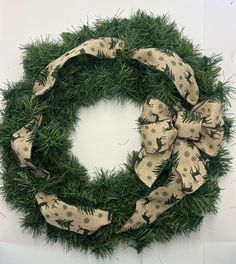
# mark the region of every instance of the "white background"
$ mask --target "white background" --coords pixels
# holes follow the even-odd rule
[[[144,1],[132,0],[107,1],[57,0],[0,0],[0,88],[4,88],[7,81],[16,81],[20,79],[22,74],[20,45],[30,42],[41,36],[44,38],[49,35],[53,38],[57,38],[59,33],[87,23],[87,19],[91,23],[98,17],[104,18],[113,16],[120,10],[120,17],[127,17],[138,8],[153,12],[155,15],[169,13],[176,22],[180,28],[185,27],[184,31],[195,43],[199,43],[204,54],[209,55],[213,53],[222,53],[224,59],[223,64],[222,80],[230,79],[235,86],[236,60],[236,0],[184,0],[180,1],[170,0],[148,0]],[[0,201],[0,264],[63,263],[128,263],[183,264],[188,263],[195,264],[231,264],[236,263],[236,179],[235,175],[236,167],[233,161],[233,169],[230,175],[221,180],[220,185],[222,189],[218,214],[206,216],[203,224],[199,232],[191,234],[189,238],[179,236],[166,245],[154,244],[138,255],[135,250],[122,246],[116,249],[113,259],[97,260],[94,256],[76,251],[65,252],[59,244],[48,246],[42,238],[34,239],[20,228],[20,214],[10,210],[4,201]],[[140,113],[140,109],[128,104],[122,106],[113,102],[102,102],[93,107],[82,110],[80,125],[72,136],[74,143],[73,151],[87,167],[93,176],[94,168],[101,167],[111,169],[119,166],[125,161],[127,152],[133,149],[139,150],[140,144],[140,138],[136,129],[136,120]],[[96,138],[90,136],[91,126],[98,131]],[[234,157],[236,149],[232,142],[230,150]],[[236,113],[236,106],[233,102],[230,112]],[[93,156],[85,150],[93,146]]]

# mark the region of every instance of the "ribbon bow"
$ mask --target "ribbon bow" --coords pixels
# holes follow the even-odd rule
[[[174,52],[155,48],[133,50],[131,59],[136,60],[156,70],[163,72],[174,84],[180,95],[191,105],[195,105],[191,111],[180,108],[171,109],[162,102],[156,99],[148,99],[145,104],[140,119],[141,131],[144,141],[144,146],[139,153],[135,168],[137,175],[150,188],[161,172],[166,162],[172,155],[176,155],[176,162],[171,171],[171,181],[167,186],[155,188],[150,194],[136,202],[136,211],[121,229],[121,232],[131,228],[136,228],[143,224],[150,224],[161,214],[183,198],[186,194],[194,192],[203,184],[206,173],[205,165],[206,161],[199,151],[201,151],[210,156],[216,156],[223,138],[223,122],[220,103],[215,100],[207,100],[197,104],[199,95],[199,89],[194,76],[194,72],[190,65],[186,63]],[[35,197],[40,207],[41,212],[49,224],[79,233],[91,234],[101,227],[110,223],[110,218],[108,212],[97,209],[92,217],[82,212],[79,207],[69,205],[57,199],[56,195],[47,195],[39,192]],[[125,48],[122,40],[111,37],[100,37],[102,38],[88,40],[77,47],[67,52],[47,65],[40,73],[34,84],[32,100],[37,97],[49,91],[54,85],[58,72],[68,60],[74,57],[86,54],[100,58],[112,59],[116,56],[116,52]],[[49,172],[34,165],[31,161],[31,155],[35,131],[41,126],[42,114],[34,117],[31,121],[12,135],[11,145],[19,159],[22,168],[31,168],[35,175],[42,177],[49,176]]]
[[[136,229],[145,224],[150,224],[155,221],[157,217],[181,200],[186,195],[195,191],[204,183],[206,174],[206,160],[201,153],[201,151],[210,156],[216,156],[219,150],[223,137],[224,132],[222,127],[224,123],[221,112],[221,107],[219,102],[215,100],[206,100],[194,106],[191,111],[187,111],[176,106],[176,110],[172,109],[159,100],[155,99],[148,99],[145,104],[140,118],[141,128],[141,133],[143,137],[144,146],[139,153],[135,166],[135,170],[138,176],[150,188],[160,174],[166,162],[172,155],[176,155],[176,161],[170,172],[170,183],[165,186],[156,188],[146,196],[136,201],[136,208],[133,214],[122,227],[119,232],[123,232],[132,229]]]
[[[191,111],[186,111],[185,109],[178,107],[177,111],[168,107],[162,101],[155,99],[148,99],[145,104],[140,118],[141,128],[141,132],[144,143],[144,147],[140,152],[135,166],[135,170],[138,176],[150,188],[160,174],[165,163],[171,155],[176,154],[176,163],[173,168],[181,175],[185,192],[191,193],[197,189],[203,184],[206,171],[204,159],[199,150],[212,157],[217,155],[221,143],[223,139],[224,132],[222,126],[224,123],[221,112],[221,107],[219,102],[215,100],[206,100],[195,105]]]

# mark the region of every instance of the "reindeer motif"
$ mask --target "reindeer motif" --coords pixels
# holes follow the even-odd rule
[[[145,157],[145,155],[141,152],[140,152],[137,157],[137,162],[140,163]],[[141,158],[140,156],[141,154]]]
[[[150,112],[151,116],[155,116],[155,121],[153,122],[158,123],[159,123],[163,121],[167,120],[170,118],[160,119],[160,116],[157,114],[151,113]],[[153,123],[152,121],[151,123]]]
[[[185,72],[184,75],[187,81],[191,86],[193,83],[191,80],[192,76],[192,74],[189,69],[186,69],[187,75]]]
[[[151,113],[152,116],[155,116],[155,121],[153,122],[158,123],[159,123],[163,120],[160,120],[160,116],[157,114]]]
[[[30,123],[24,126],[24,128],[28,131],[25,133],[32,132],[32,130],[33,130],[35,126],[35,122],[30,122]]]
[[[169,127],[164,127],[163,130],[163,132],[172,130],[176,130],[175,129],[171,120],[167,122],[168,126]]]
[[[58,207],[54,205],[56,204],[59,205],[58,199],[56,198],[51,200],[53,201],[52,205],[52,208],[56,208]]]
[[[199,161],[204,162],[204,159],[201,154],[196,153],[196,155]]]
[[[40,202],[42,203],[38,203],[40,204],[38,205],[41,210],[42,205],[43,206],[46,206],[46,209],[50,208],[49,207],[48,202]]]
[[[147,216],[147,213],[150,211],[146,210],[144,213],[143,215],[142,213],[142,218],[147,222],[145,223],[150,224],[150,217]]]
[[[78,228],[76,232],[83,231],[83,235],[88,235],[89,234],[89,230],[83,228],[79,225],[78,224]]]
[[[14,141],[20,138],[23,138],[23,136],[22,136],[18,133],[17,132],[17,136],[12,135],[12,141]]]
[[[195,170],[194,172],[192,167],[191,166],[190,171],[191,175],[194,180],[195,181],[196,181],[196,177],[201,175],[199,165],[198,166],[194,166]]]
[[[153,103],[151,104],[150,102],[152,99],[150,96],[147,100],[147,102],[148,106],[152,108],[154,104]]]
[[[111,41],[109,49],[114,49],[116,45],[118,42],[118,41],[113,38],[111,38]]]
[[[187,100],[187,98],[190,94],[190,91],[187,90],[185,94],[183,96],[184,99]]]
[[[69,220],[63,219],[65,220],[59,219],[58,219],[54,221],[58,222],[56,223],[59,225],[64,229],[68,229],[70,232],[70,227],[73,226],[72,223],[74,220]]]
[[[211,124],[212,123],[210,118],[207,116],[206,116],[202,118],[202,123],[209,124]]]
[[[209,136],[210,137],[215,140],[218,138],[215,136],[220,136],[220,135],[219,131],[211,129],[209,134],[207,131],[207,133]]]
[[[177,194],[176,197],[173,193],[170,198],[164,203],[167,204],[173,204],[180,200],[180,199],[177,198]]]
[[[157,137],[156,140],[157,148],[156,152],[159,152],[162,148],[165,144],[166,146],[166,143],[164,143],[161,141],[167,137],[165,136],[160,136],[162,137]]]
[[[151,202],[152,201],[154,200],[149,198],[150,197],[145,197],[144,199],[145,201],[143,205],[143,206]]]
[[[163,68],[161,68],[166,75],[173,81],[175,81],[175,77],[173,73],[168,64],[167,63],[165,68],[161,67]]]
[[[188,193],[193,192],[192,185],[191,183],[189,186],[190,187],[186,187],[183,183],[182,191],[181,189],[182,192],[187,192]]]
[[[206,137],[204,135],[200,133],[198,141],[200,141]]]

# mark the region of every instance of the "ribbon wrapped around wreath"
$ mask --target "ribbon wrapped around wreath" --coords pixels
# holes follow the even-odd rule
[[[223,139],[224,132],[222,127],[224,123],[221,112],[221,107],[218,101],[214,100],[206,100],[195,105],[191,111],[187,111],[182,108],[175,106],[176,110],[172,109],[159,100],[151,98],[146,101],[140,118],[141,128],[141,132],[144,142],[144,146],[139,153],[137,161],[135,165],[135,171],[139,178],[150,188],[162,171],[162,169],[172,154],[175,155],[175,162],[170,172],[171,180],[170,184],[164,187],[158,187],[147,196],[137,201],[135,213],[128,220],[122,228],[122,231],[137,228],[144,224],[150,224],[161,214],[179,201],[187,194],[194,192],[204,183],[206,175],[205,160],[199,151],[201,151],[210,156],[216,156],[218,152]]]
[[[223,136],[223,122],[220,103],[214,100],[207,100],[197,104],[199,95],[199,89],[194,76],[194,72],[190,65],[186,63],[174,52],[155,48],[132,50],[130,57],[156,70],[162,71],[175,85],[181,96],[189,103],[194,106],[191,112],[176,106],[172,109],[157,99],[148,99],[144,106],[140,119],[142,136],[144,141],[144,146],[139,153],[135,168],[138,177],[149,187],[155,182],[171,155],[176,157],[176,162],[170,172],[171,182],[166,186],[156,188],[147,196],[136,201],[136,211],[121,228],[120,232],[137,228],[144,224],[150,224],[161,214],[179,201],[187,194],[194,192],[204,183],[206,174],[205,161],[200,151],[210,156],[215,156],[219,149]],[[56,195],[39,192],[35,197],[46,222],[59,228],[82,234],[91,234],[112,221],[110,212],[96,208],[90,213],[84,212],[82,208],[67,204],[60,200]],[[73,57],[86,54],[100,58],[111,59],[116,57],[116,51],[124,49],[124,41],[110,37],[102,37],[97,39],[91,39],[85,42],[52,61],[41,71],[34,84],[32,100],[50,90],[55,84],[58,72],[67,61]],[[38,115],[12,135],[11,145],[19,160],[21,167],[31,169],[36,176],[50,178],[49,172],[34,165],[31,160],[31,155],[33,143],[36,133],[42,122],[42,115]]]

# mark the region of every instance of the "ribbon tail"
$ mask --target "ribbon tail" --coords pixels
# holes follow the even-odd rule
[[[198,149],[194,144],[193,142],[184,140],[182,139],[177,139],[174,146],[173,153],[177,156],[177,160],[175,165],[174,168],[179,174],[181,178],[183,184],[182,191],[187,194],[194,192],[200,187],[204,184],[205,180],[206,172],[205,164],[203,159]]]
[[[141,126],[140,130],[143,138],[144,146],[139,153],[138,158],[135,165],[135,171],[140,180],[144,183],[149,187],[154,183],[160,174],[166,162],[171,155],[173,144],[177,134],[177,130],[174,128],[172,120],[171,111],[169,107],[159,100],[153,98],[149,98],[144,105],[143,110],[139,119]]]
[[[142,182],[150,188],[159,176],[160,175],[163,168],[170,156],[171,156],[172,148],[168,149],[167,150],[160,153],[147,153],[145,149],[146,148],[142,148],[138,155],[138,158],[135,165],[135,171],[137,175]]]
[[[136,201],[136,205],[135,212],[127,221],[122,227],[119,233],[140,228],[142,225],[149,224],[153,223],[158,217],[170,208],[179,202],[186,194],[182,192],[182,182],[181,177],[177,171],[172,170],[171,175],[171,181],[168,185],[163,187],[159,187],[154,190],[148,195]]]
[[[173,168],[170,175],[171,177],[171,181],[168,185],[163,187],[159,187],[154,190],[148,195],[143,198],[138,200],[136,203],[135,213],[131,216],[123,226],[119,232],[122,232],[139,228],[143,225],[152,223],[163,213],[181,200],[188,194],[195,192],[199,187],[203,185],[205,181],[206,171],[204,162],[197,147],[191,142],[186,141],[181,139],[176,139],[175,145],[173,149],[173,155],[176,155],[176,164]]]
[[[216,156],[220,148],[224,135],[224,131],[223,124],[224,126],[224,121],[221,108],[221,103],[216,100],[212,100],[208,99],[196,105],[193,109],[193,111],[195,111],[201,114],[202,122],[202,128],[200,132],[200,136],[199,140],[195,142],[195,144],[200,150],[204,152],[208,155],[212,157]]]

